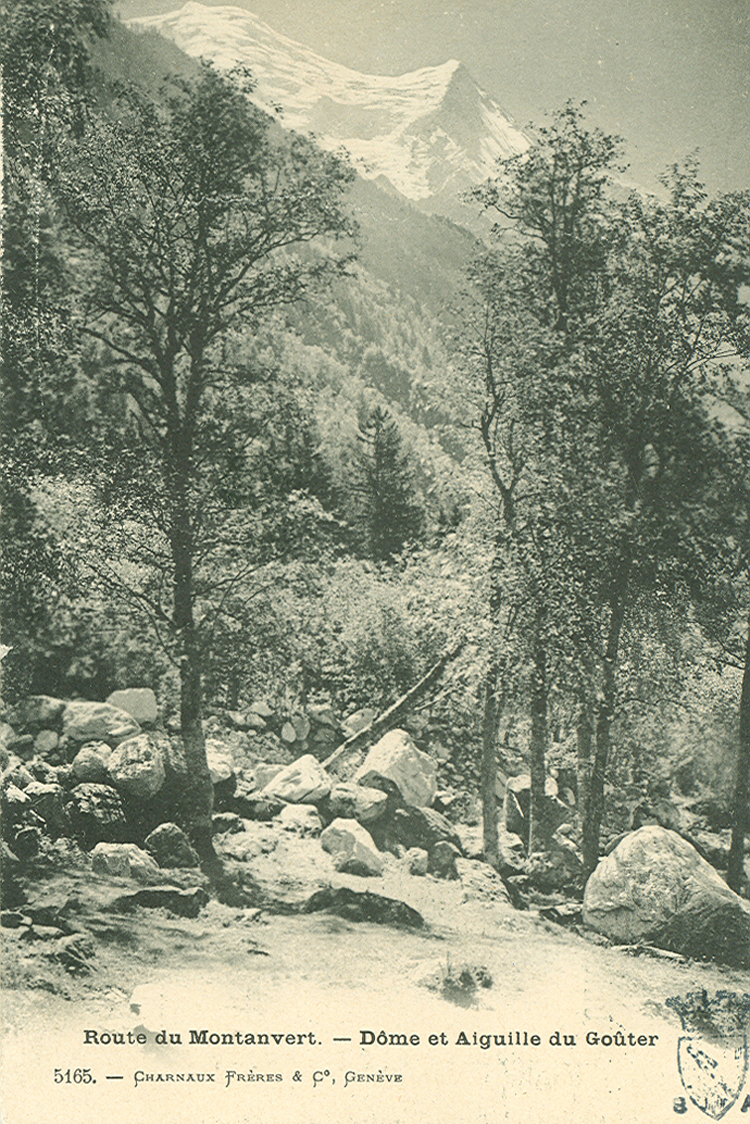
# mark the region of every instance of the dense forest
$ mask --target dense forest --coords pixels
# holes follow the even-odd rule
[[[587,123],[584,107],[567,104],[536,129],[529,153],[506,161],[470,198],[488,233],[483,242],[444,219],[426,216],[358,179],[345,160],[282,128],[249,101],[253,73],[220,74],[151,36],[135,36],[116,23],[105,0],[13,0],[5,4],[3,326],[2,688],[7,719],[27,696],[105,700],[117,688],[153,687],[165,727],[182,740],[190,778],[178,816],[204,863],[211,864],[214,790],[206,755],[206,734],[259,704],[278,726],[257,744],[268,760],[287,761],[290,745],[310,749],[310,716],[327,707],[339,722],[363,711],[375,719],[406,698],[397,720],[437,765],[445,814],[483,821],[484,859],[499,869],[498,804],[507,781],[529,774],[528,803],[522,810],[527,854],[544,853],[560,824],[569,821],[584,880],[614,838],[649,821],[692,833],[739,893],[748,894],[746,838],[750,833],[750,194],[707,195],[694,160],[666,171],[658,197],[622,190],[624,143]]]

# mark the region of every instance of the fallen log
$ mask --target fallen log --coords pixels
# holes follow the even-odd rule
[[[399,718],[432,686],[440,679],[447,666],[456,659],[465,646],[467,638],[461,638],[414,685],[380,716],[364,728],[344,741],[322,764],[325,769],[335,775],[340,775],[342,767],[350,764],[357,754],[361,754],[383,734],[396,725]]]

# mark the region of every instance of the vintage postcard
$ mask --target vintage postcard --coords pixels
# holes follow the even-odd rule
[[[741,4],[688,0],[677,6],[570,0],[234,0],[4,0],[3,9],[3,387],[1,596],[2,1000],[0,1115],[4,1124],[443,1124],[648,1124],[750,1121],[750,688],[748,512],[750,508],[750,24]]]

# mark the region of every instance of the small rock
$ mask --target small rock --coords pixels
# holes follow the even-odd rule
[[[408,850],[404,856],[404,863],[410,874],[417,876],[423,876],[427,874],[428,869],[429,855],[427,851],[418,847],[413,847]]]
[[[309,705],[307,708],[307,714],[311,722],[328,727],[335,730],[339,727],[336,717],[332,708],[328,705]]]
[[[264,732],[268,727],[265,718],[253,711],[251,711],[244,716],[245,722],[244,729],[257,732]]]
[[[421,847],[431,852],[438,842],[445,841],[451,843],[461,854],[461,843],[460,838],[453,825],[440,813],[430,808],[407,807],[397,809],[394,813],[392,823],[392,834],[396,841],[408,849],[412,847]]]
[[[71,768],[74,775],[81,783],[105,784],[109,780],[108,765],[113,751],[106,742],[99,741],[82,746],[71,763]]]
[[[117,898],[109,905],[112,912],[128,912],[136,908],[163,908],[176,915],[195,919],[209,900],[209,894],[201,887],[183,890],[173,887],[152,886]]]
[[[243,712],[237,711],[227,711],[227,717],[230,721],[233,727],[238,730],[243,731],[248,729],[248,724],[247,717]],[[265,723],[262,724],[265,728]]]
[[[90,849],[99,842],[120,842],[124,840],[128,828],[119,795],[111,786],[87,783],[76,786],[68,796],[65,806],[70,819],[75,836],[85,849]]]
[[[59,962],[69,971],[83,974],[90,971],[89,962],[95,958],[96,950],[93,938],[89,934],[77,933],[61,938],[56,950],[50,954],[51,958]]]
[[[274,797],[290,803],[304,803],[313,804],[325,798],[331,790],[330,778],[313,754],[307,754],[281,770],[273,780],[265,786],[261,793],[262,797]]]
[[[134,844],[128,843],[112,843],[100,842],[92,850],[92,869],[94,873],[118,877],[128,877],[141,881],[147,881],[159,872],[159,866],[153,858]]]
[[[158,720],[158,707],[155,693],[149,688],[130,688],[122,690],[115,690],[106,700],[108,704],[129,714],[141,726],[154,726]]]
[[[7,743],[5,748],[16,755],[23,760],[26,760],[33,755],[35,748],[35,738],[30,734],[18,735],[10,739]]]
[[[240,785],[229,802],[233,810],[243,819],[269,822],[279,815],[285,805],[282,801],[272,798],[263,797],[257,790],[248,790]]]
[[[322,832],[322,822],[318,813],[314,806],[306,804],[296,805],[291,804],[283,807],[276,820],[280,827],[287,831],[293,832],[303,837],[317,838]]]
[[[274,717],[274,711],[264,700],[252,703],[249,709],[250,712],[258,715],[264,719],[269,719]]]
[[[242,819],[237,813],[231,812],[223,812],[212,815],[213,834],[232,833],[244,832],[245,828]]]
[[[377,711],[370,708],[364,708],[355,712],[342,721],[341,726],[346,738],[352,737],[371,724],[377,716]]]
[[[52,839],[70,834],[71,827],[69,819],[65,811],[63,802],[64,792],[59,784],[45,784],[35,780],[28,784],[25,790],[25,794],[29,799],[32,809],[44,822],[47,831]]]
[[[355,874],[362,876],[380,876],[384,869],[384,861],[368,832],[355,820],[336,819],[321,835],[321,844],[324,850],[333,855],[335,868],[341,872]]]
[[[348,920],[358,922],[369,922],[394,925],[399,927],[420,928],[424,927],[424,920],[418,912],[404,902],[367,891],[357,891],[344,887],[328,887],[313,894],[304,905],[302,912],[307,913],[323,911],[331,912]]]
[[[511,904],[508,891],[500,875],[488,864],[477,860],[455,857],[455,864],[456,870],[462,886],[462,901],[467,902],[473,900],[496,903]]]
[[[362,824],[370,823],[380,818],[386,810],[388,803],[388,795],[379,789],[362,786],[351,782],[343,782],[333,785],[328,799],[326,809],[333,818],[355,819]]]
[[[460,852],[456,846],[446,840],[441,840],[432,847],[429,853],[428,872],[440,878],[447,879],[454,879],[458,877],[456,865],[456,860],[461,857]]]
[[[9,742],[15,739],[16,735],[16,731],[6,722],[0,722],[0,747],[7,747]]]
[[[231,749],[223,742],[217,739],[208,738],[206,742],[206,756],[212,783],[215,786],[224,784],[231,781],[235,775]]]
[[[149,733],[142,733],[121,742],[109,758],[108,769],[113,787],[119,792],[140,799],[149,799],[158,793],[164,784],[166,774],[163,748],[162,743],[169,740],[165,737]]]
[[[28,731],[35,733],[42,728],[57,726],[67,705],[64,700],[42,695],[37,696],[30,696],[18,703],[15,708],[14,715],[15,724],[19,730]]]
[[[161,868],[189,868],[199,866],[199,857],[191,845],[184,831],[176,824],[167,822],[159,825],[148,835],[144,842],[144,848],[152,857]]]
[[[39,732],[34,740],[34,748],[35,752],[42,757],[54,751],[59,746],[59,736],[55,731],[46,729]]]

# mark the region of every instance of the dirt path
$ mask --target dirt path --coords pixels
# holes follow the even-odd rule
[[[684,1093],[676,1061],[679,1021],[665,999],[702,988],[750,993],[750,975],[695,963],[670,962],[599,945],[509,906],[462,903],[460,885],[405,875],[395,863],[381,880],[334,877],[339,884],[388,893],[420,909],[429,926],[422,932],[348,921],[326,914],[275,916],[210,903],[196,920],[174,919],[157,910],[110,918],[97,936],[97,967],[89,980],[61,978],[66,997],[28,986],[4,992],[3,1123],[138,1124],[197,1122],[284,1124],[467,1122],[662,1122],[673,1119]],[[463,963],[484,969],[493,986],[448,998],[424,985],[458,973]],[[129,1034],[144,1040],[114,1046],[105,1036]],[[739,1124],[744,1094],[723,1119]],[[89,1070],[96,1083],[75,1084],[75,1069]],[[706,1119],[687,1100],[685,1120]],[[406,1036],[406,1044],[391,1044],[391,1035]]]

